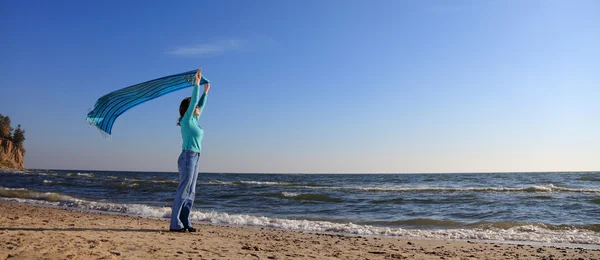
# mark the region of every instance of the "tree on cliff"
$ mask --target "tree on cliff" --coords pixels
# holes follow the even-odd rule
[[[12,134],[12,139],[16,146],[20,148],[22,152],[26,152],[25,151],[23,144],[25,140],[25,131],[22,129],[20,123],[17,128],[16,130],[15,128],[13,135]]]
[[[10,127],[11,121],[9,116],[3,116],[1,113],[0,115],[0,138],[11,139],[11,133],[13,129]]]
[[[11,121],[9,116],[4,116],[0,113],[0,138],[6,139],[13,142],[15,146],[19,148],[25,154],[24,144],[25,139],[25,130],[21,129],[21,125],[17,125],[19,126],[13,132],[13,128],[10,125]]]

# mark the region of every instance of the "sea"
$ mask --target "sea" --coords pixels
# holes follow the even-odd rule
[[[513,172],[508,173],[382,174],[262,174],[200,173],[196,189],[196,199],[191,217],[193,222],[235,226],[267,228],[309,232],[391,237],[406,239],[469,240],[552,245],[581,246],[588,248],[600,248],[600,172]],[[0,171],[0,201],[118,214],[169,220],[174,194],[178,184],[178,172],[79,171],[75,170]]]

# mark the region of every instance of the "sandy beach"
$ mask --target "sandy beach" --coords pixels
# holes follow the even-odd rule
[[[277,230],[206,225],[195,224],[199,231],[195,233],[175,233],[166,231],[169,223],[165,220],[150,219],[138,217],[91,213],[62,209],[0,202],[0,259],[600,259],[600,251],[580,248],[558,248],[551,246],[538,246],[470,241],[444,241],[404,239],[305,233]]]

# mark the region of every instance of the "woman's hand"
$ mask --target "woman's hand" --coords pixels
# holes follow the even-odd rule
[[[204,86],[204,93],[208,93],[208,92],[210,88],[210,83],[206,83]]]
[[[198,87],[200,84],[202,76],[201,73],[202,69],[200,68],[199,68],[195,75],[195,83]]]

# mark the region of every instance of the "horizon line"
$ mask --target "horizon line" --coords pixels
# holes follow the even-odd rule
[[[198,173],[221,174],[329,174],[352,175],[379,174],[377,175],[388,174],[482,174],[505,173],[585,173],[594,172],[598,173],[600,170],[569,170],[567,171],[501,171],[493,172],[495,171],[467,172],[408,172],[386,173],[378,172],[364,173],[356,172],[352,173],[336,172],[337,173],[329,172],[314,173],[292,172],[222,172],[212,172],[208,171],[200,172]],[[49,170],[72,171],[88,171],[101,172],[105,171],[126,172],[136,172],[159,173],[177,173],[177,171],[152,171],[130,170],[96,170],[74,169],[50,169],[30,168],[20,169],[23,170]],[[15,169],[0,169],[0,172],[10,170],[17,170]]]

